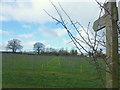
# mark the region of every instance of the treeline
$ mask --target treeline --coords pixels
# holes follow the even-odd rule
[[[13,52],[9,52],[5,51],[0,53],[8,53],[21,54],[34,55],[57,55],[55,56],[64,55],[70,55],[77,56],[78,54],[77,50],[71,49],[73,50],[67,51],[69,50],[64,50],[63,48],[59,50],[52,48],[43,48],[45,49],[40,51],[42,52],[37,53],[39,52],[34,51],[28,52],[30,51],[25,51]]]
[[[80,53],[80,54],[76,51],[78,50],[73,49],[69,50],[71,51],[65,50],[62,48],[59,50],[52,48],[45,48],[45,45],[43,43],[37,42],[34,44],[33,45],[33,50],[35,51],[29,52],[31,51],[27,52],[24,52],[20,50],[24,47],[20,44],[21,41],[17,39],[11,39],[13,40],[9,40],[7,45],[6,48],[7,49],[13,51],[10,53],[22,54],[37,55],[57,55],[55,56],[64,55],[68,55],[77,56],[77,55],[85,57],[94,57],[92,56],[101,57],[105,57],[106,55],[102,53],[102,49],[99,50],[95,52],[90,52],[90,51],[86,54],[84,53]],[[9,53],[11,52],[7,52],[5,53]]]
[[[63,48],[62,48],[59,50],[52,48],[44,48],[44,50],[42,50],[39,54],[35,51],[30,51],[32,52],[27,51],[13,52],[7,52],[5,51],[1,53],[12,53],[16,54],[29,55],[48,55],[53,56],[51,55],[60,56],[75,56],[88,57],[92,57],[93,55],[92,54],[94,53],[88,52],[90,53],[78,53],[77,50],[71,49],[70,51],[66,50]],[[94,56],[99,57],[105,57],[106,55],[102,53],[102,50],[99,50],[95,53],[94,54]]]
[[[77,50],[72,49],[70,52],[66,50],[63,49],[63,48],[59,50],[57,50],[53,48],[45,48],[45,45],[43,43],[37,42],[34,44],[33,45],[33,50],[35,51],[31,52],[23,52],[20,50],[24,48],[23,47],[20,43],[21,41],[17,39],[11,39],[13,40],[9,40],[7,45],[6,48],[7,50],[11,50],[13,52],[11,53],[16,53],[20,54],[20,53],[23,54],[39,54],[37,55],[42,54],[55,55],[59,56],[57,55],[77,55],[78,54]],[[19,53],[18,52],[19,50]]]
[[[52,55],[57,55],[55,56],[64,55],[74,55],[74,56],[78,55],[78,54],[77,50],[71,49],[73,50],[67,51],[69,50],[64,50],[63,48],[59,50],[57,50],[52,48],[48,48],[46,49],[42,51],[41,50],[41,54]]]

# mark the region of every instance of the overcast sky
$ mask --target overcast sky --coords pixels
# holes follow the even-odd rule
[[[56,22],[52,19],[45,13],[43,9],[44,9],[52,15],[57,18],[58,16],[54,8],[49,1],[49,0],[0,0],[0,23],[0,33],[2,36],[2,40],[0,37],[0,51],[1,49],[5,50],[5,47],[8,41],[9,40],[15,38],[13,39],[17,39],[21,40],[21,44],[24,46],[23,50],[27,51],[29,50],[33,50],[33,44],[36,42],[40,42],[44,44],[45,44],[46,47],[50,47],[58,49],[63,48],[71,49],[74,48],[74,45],[70,43],[69,45],[68,43],[70,40],[65,29],[60,25],[56,25]],[[100,11],[99,5],[93,0],[63,0],[59,1],[61,5],[64,9],[71,17],[73,20],[78,21],[86,28],[87,28],[88,23],[91,22],[90,27],[91,31],[92,29],[92,23],[97,19],[98,19]],[[51,0],[57,7],[58,5],[57,0]],[[99,0],[103,2],[105,1],[103,0]],[[72,32],[74,31],[71,27]],[[77,35],[75,32],[74,34],[77,36]],[[118,1],[120,0],[116,0]]]

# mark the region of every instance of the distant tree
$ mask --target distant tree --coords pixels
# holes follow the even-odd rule
[[[35,43],[33,48],[34,48],[35,51],[39,54],[40,54],[40,52],[44,50],[45,45],[39,42],[38,42],[36,43]]]
[[[70,50],[71,55],[77,55],[78,54],[77,50],[72,49],[71,52]]]
[[[17,39],[11,39],[13,40],[9,40],[6,48],[9,49],[11,49],[14,54],[16,51],[16,50],[20,50],[24,47],[20,45],[20,43],[21,41]]]
[[[50,52],[54,52],[57,51],[53,48],[49,48],[49,49]]]
[[[89,51],[88,54],[89,57],[92,57],[92,52]]]
[[[81,56],[85,56],[82,52],[80,55]]]
[[[69,51],[68,53],[67,48],[65,51],[64,48],[61,48],[58,53],[61,55],[69,55]]]
[[[77,50],[74,50],[74,55],[77,55],[78,54]]]
[[[97,57],[101,57],[105,55],[101,52],[104,50],[101,49],[97,51],[96,54]]]

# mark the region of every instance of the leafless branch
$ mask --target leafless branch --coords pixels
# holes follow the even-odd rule
[[[91,54],[92,52],[93,61],[94,62],[92,62],[88,60],[88,61],[91,65],[95,66],[96,69],[99,75],[99,77],[103,77],[102,76],[102,75],[101,71],[99,70],[102,70],[110,73],[112,72],[105,69],[102,68],[99,63],[96,56],[97,50],[98,52],[99,45],[101,45],[105,47],[105,41],[103,39],[104,35],[105,37],[105,33],[104,31],[100,37],[96,31],[94,34],[89,30],[90,22],[88,24],[87,30],[83,27],[81,23],[77,21],[73,21],[72,19],[66,12],[60,4],[61,3],[58,3],[60,8],[62,11],[64,15],[66,15],[71,25],[78,34],[80,38],[80,39],[74,36],[70,31],[70,30],[67,25],[69,23],[66,23],[64,18],[61,13],[59,9],[50,1],[57,13],[59,17],[59,19],[58,19],[51,15],[45,10],[44,10],[51,18],[57,22],[57,24],[61,24],[66,30],[71,40],[69,43],[73,42],[73,43],[80,52],[82,53],[81,49],[82,49],[86,52],[89,53],[89,49],[88,51],[82,44],[83,43],[88,46],[88,47],[92,49]],[[101,9],[99,16],[99,20],[100,19],[103,8],[105,9],[104,6],[101,5],[101,2],[100,4],[97,0],[95,1],[99,4],[97,5],[100,5]],[[78,26],[82,28],[82,29],[85,33],[87,36],[87,38],[84,37],[81,33],[78,28]],[[106,65],[108,65],[107,61],[105,60],[107,59],[103,59]],[[93,40],[90,36],[90,32],[92,34],[94,39]],[[108,13],[108,14],[112,15],[109,13],[110,12],[106,10]],[[101,78],[101,82],[102,81],[104,80]],[[110,68],[109,65],[108,67]]]

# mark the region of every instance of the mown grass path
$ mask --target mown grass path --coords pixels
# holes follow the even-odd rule
[[[10,88],[18,88],[22,87],[27,88],[47,88],[52,87],[52,88],[56,87],[65,88],[98,88],[102,87],[100,82],[98,79],[96,80],[97,75],[95,69],[94,71],[94,67],[91,67],[85,60],[85,58],[75,57],[71,57],[53,56],[41,56],[27,55],[23,55],[3,54],[3,87]],[[81,64],[82,66],[82,72],[81,69]]]

